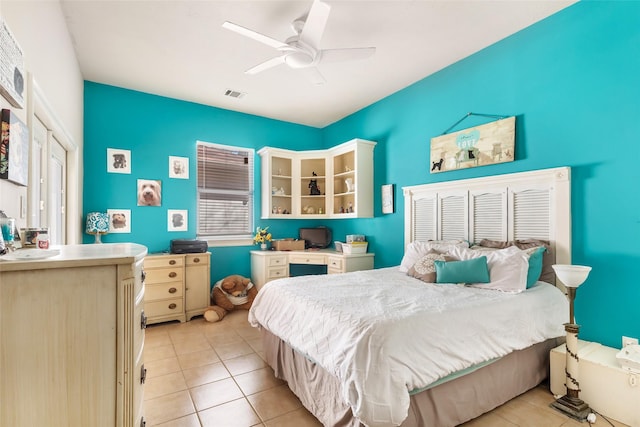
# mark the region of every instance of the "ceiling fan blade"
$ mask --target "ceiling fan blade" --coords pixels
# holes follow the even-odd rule
[[[246,28],[236,24],[227,21],[223,23],[222,27],[226,29],[230,30],[242,35],[250,38],[267,45],[278,49],[289,46],[282,42],[252,30]]]
[[[336,62],[354,60],[365,59],[371,56],[375,53],[376,49],[375,47],[367,47],[365,48],[354,48],[332,49],[326,49],[321,51],[321,60],[324,64],[324,62]]]
[[[318,0],[314,0],[314,1],[308,14],[303,28],[300,35],[299,40],[315,49],[319,49],[320,42],[327,22],[331,7],[329,5]]]
[[[326,83],[326,79],[324,77],[320,72],[317,67],[308,67],[306,68],[299,69],[299,72],[304,73],[306,77],[309,81],[315,85],[323,85]]]
[[[245,71],[245,74],[256,74],[258,73],[274,67],[283,63],[284,63],[284,55],[272,58],[249,69]]]

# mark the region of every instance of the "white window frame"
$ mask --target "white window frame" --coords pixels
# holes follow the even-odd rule
[[[255,150],[251,148],[232,146],[202,141],[197,141],[196,148],[197,178],[196,176],[197,194],[197,200],[196,204],[197,216],[197,238],[203,240],[207,241],[209,246],[244,246],[253,244],[254,215],[255,205],[255,187],[254,182],[255,170]],[[204,220],[201,216],[200,201],[203,194],[217,193],[239,195],[246,195],[249,204],[248,208],[246,229],[242,232],[235,234],[212,234],[201,231],[201,224]],[[245,152],[248,160],[248,188],[246,191],[240,190],[229,190],[223,187],[201,188],[207,184],[201,183],[202,178],[201,173],[201,163],[203,159],[200,158],[201,146],[232,152]]]

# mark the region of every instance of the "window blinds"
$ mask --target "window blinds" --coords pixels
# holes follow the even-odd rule
[[[202,142],[198,142],[197,147],[198,222],[198,237],[251,237],[253,229],[253,162],[254,154],[252,149],[238,148]]]

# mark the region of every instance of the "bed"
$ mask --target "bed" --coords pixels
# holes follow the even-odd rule
[[[453,426],[470,420],[539,384],[548,375],[548,354],[564,333],[562,326],[569,308],[562,290],[555,287],[549,273],[551,263],[570,263],[570,179],[568,167],[405,188],[405,253],[399,266],[361,272],[280,279],[264,285],[249,312],[249,321],[263,331],[265,357],[277,377],[284,379],[306,408],[326,426]],[[475,263],[483,256],[490,280],[473,286],[450,283],[431,283],[416,278],[410,268],[427,253],[444,254],[440,245],[457,261]],[[527,244],[538,249],[537,242],[545,245],[545,258],[538,271],[531,272]],[[463,264],[437,260],[442,268]],[[470,250],[465,242],[483,242]]]

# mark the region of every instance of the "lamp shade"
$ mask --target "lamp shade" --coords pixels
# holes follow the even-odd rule
[[[566,287],[575,288],[579,287],[587,278],[592,268],[588,266],[556,264],[552,266],[558,278]]]
[[[92,212],[87,214],[86,225],[86,234],[104,234],[108,233],[109,229],[109,217],[107,213],[99,212]]]

